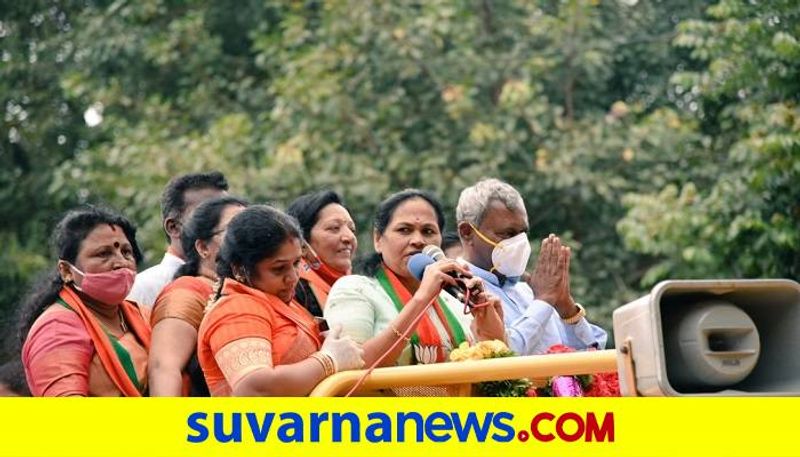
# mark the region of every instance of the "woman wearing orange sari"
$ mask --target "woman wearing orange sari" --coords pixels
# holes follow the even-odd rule
[[[46,285],[34,288],[24,304],[20,332],[25,338],[21,354],[29,389],[34,396],[142,396],[147,390],[146,366],[150,337],[150,326],[136,304],[124,300],[131,288],[141,254],[135,239],[135,228],[126,218],[99,208],[88,207],[69,212],[57,226],[54,237],[58,258],[57,269],[47,280]]]
[[[299,276],[298,270],[301,259],[302,235],[294,219],[267,205],[250,206],[232,219],[228,227],[217,260],[217,271],[222,283],[216,301],[208,307],[198,333],[198,358],[212,396],[305,396],[324,378],[338,371],[359,368],[363,365],[362,351],[351,339],[339,337],[339,329],[334,329],[327,337],[323,337],[313,316],[293,299]]]
[[[300,268],[300,279],[296,292],[296,300],[314,315],[321,317],[330,290],[336,279],[352,273],[352,260],[357,250],[357,241],[354,222],[340,196],[334,191],[327,190],[304,195],[293,201],[287,209],[287,213],[297,219],[307,242],[306,252]]]
[[[181,245],[187,261],[176,272],[175,279],[160,292],[153,307],[151,322],[153,330],[148,369],[151,396],[208,396],[209,392],[195,355],[197,346],[197,333],[207,304],[213,293],[213,283],[217,280],[216,259],[226,228],[231,219],[248,205],[239,198],[225,196],[209,200],[199,205],[181,230]]]

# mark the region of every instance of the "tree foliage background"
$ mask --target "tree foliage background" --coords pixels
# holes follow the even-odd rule
[[[611,311],[665,278],[760,277],[798,278],[800,235],[800,9],[793,0],[753,1],[519,0],[409,1],[127,0],[0,1],[0,96],[4,113],[0,131],[0,311],[10,337],[14,311],[31,278],[55,264],[48,247],[48,234],[64,210],[84,202],[103,202],[123,211],[138,224],[149,265],[158,261],[164,248],[158,205],[160,191],[172,175],[208,169],[223,170],[238,195],[283,205],[304,191],[330,186],[345,195],[359,227],[362,253],[371,249],[370,226],[374,206],[389,193],[409,186],[434,190],[452,214],[460,190],[484,176],[497,176],[520,188],[529,208],[532,240],[558,232],[575,248],[573,292],[608,329]]]

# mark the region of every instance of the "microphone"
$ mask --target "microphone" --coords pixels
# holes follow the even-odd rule
[[[427,255],[431,257],[434,261],[438,261],[447,258],[445,254],[442,249],[438,246],[430,244],[432,245],[427,245],[423,248],[422,253]]]
[[[423,248],[422,253],[427,255],[431,257],[434,261],[438,261],[446,259],[449,259],[440,247],[435,245],[427,245]],[[464,276],[460,273],[456,271],[453,271],[448,273],[451,277],[458,279],[464,279]]]
[[[440,247],[432,244],[424,247],[421,253],[416,254],[410,257],[408,263],[408,269],[416,279],[421,281],[425,268],[434,262],[448,258]],[[443,286],[443,289],[461,301],[465,303],[466,295],[466,287],[463,281],[459,281],[457,287],[449,284]],[[476,295],[480,291],[477,287],[470,295],[468,306],[473,306]],[[465,278],[458,272],[450,272],[449,275],[459,280]]]
[[[409,259],[407,265],[409,271],[417,280],[421,281],[425,270],[428,266],[436,262],[435,258],[423,252],[412,255]],[[465,298],[465,295],[461,288],[448,284],[443,285],[443,290],[444,290],[458,299],[463,302]]]

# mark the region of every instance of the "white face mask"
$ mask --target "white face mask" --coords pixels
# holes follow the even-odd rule
[[[497,242],[492,241],[478,230],[474,225],[470,224],[480,238],[487,243],[495,247],[492,252],[492,259],[493,265],[491,270],[499,273],[507,277],[519,277],[524,273],[531,254],[531,247],[526,233],[522,232],[513,237]]]

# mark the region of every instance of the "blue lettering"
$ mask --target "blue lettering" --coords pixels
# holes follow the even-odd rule
[[[376,418],[377,422],[369,424],[365,432],[365,437],[367,441],[371,443],[384,442],[391,442],[392,438],[392,425],[390,417],[387,414],[378,412],[379,413],[369,413],[367,417],[370,421]]]
[[[298,413],[284,413],[280,415],[280,420],[289,422],[281,424],[278,430],[278,437],[283,443],[296,442],[303,442],[304,437],[303,428],[303,419]],[[290,431],[294,433],[289,434]]]
[[[422,417],[419,413],[413,412],[408,413],[398,413],[397,417],[398,425],[397,423],[398,436],[397,441],[401,443],[405,441],[405,423],[409,420],[413,420],[416,424],[416,442],[423,442],[424,438],[423,434],[424,432],[424,425]]]
[[[200,443],[204,441],[208,438],[209,434],[208,430],[205,425],[200,422],[203,421],[207,418],[207,414],[202,412],[196,412],[189,415],[187,419],[187,424],[189,428],[197,433],[196,435],[188,434],[187,437],[187,441],[191,443]]]
[[[411,422],[415,428],[416,442],[447,442],[454,438],[453,431],[459,442],[465,442],[473,437],[478,442],[485,442],[490,432],[492,441],[504,443],[515,439],[516,432],[512,424],[514,416],[511,412],[484,413],[481,418],[475,411],[463,415],[456,413],[433,412],[424,417],[418,412],[398,412],[395,425],[391,416],[382,412],[367,413],[365,440],[370,443],[390,443],[393,438],[393,426],[396,426],[397,443],[406,442],[406,430]],[[247,424],[255,442],[260,443],[267,441],[276,418],[276,413],[230,413],[230,421],[225,413],[213,413],[213,437],[218,443],[242,442],[242,415],[246,416]],[[346,425],[349,429],[350,442],[357,443],[361,440],[361,429],[360,416],[354,412],[334,413],[311,413],[311,442],[319,442],[323,424],[331,421],[332,442],[342,442]],[[284,443],[304,442],[304,417],[299,414],[289,412],[278,415],[281,422],[277,432],[279,440]],[[188,443],[201,443],[208,440],[210,433],[207,423],[209,414],[204,412],[193,412],[187,418],[188,432],[186,438]],[[592,436],[586,441],[613,441],[613,416],[607,415],[600,425],[594,416],[590,421]]]
[[[332,417],[333,435],[333,442],[342,442],[342,434],[343,422],[346,421],[350,422],[350,441],[355,443],[360,441],[360,421],[358,415],[351,412],[345,413],[333,413]]]
[[[323,413],[311,413],[311,442],[320,442],[320,434],[321,424],[329,420],[329,416],[327,412]]]
[[[460,442],[466,442],[473,429],[476,438],[478,442],[485,442],[493,417],[493,413],[488,413],[484,415],[483,423],[479,426],[478,419],[475,412],[471,412],[467,414],[466,419],[462,425],[460,414],[452,413],[453,425]]]
[[[255,442],[263,442],[267,439],[275,414],[273,413],[265,413],[262,425],[258,423],[258,418],[255,413],[249,412],[245,414]]]
[[[241,413],[232,413],[231,419],[232,425],[232,429],[230,434],[226,434],[224,430],[224,419],[225,415],[222,413],[214,413],[214,435],[216,440],[221,443],[234,442],[241,442],[242,437],[241,432]]]
[[[451,437],[451,433],[446,433],[442,435],[437,435],[436,431],[450,432],[453,428],[453,424],[449,415],[442,412],[434,412],[429,415],[426,420],[425,430],[428,438],[429,439],[434,442],[447,442]],[[441,424],[434,423],[438,420]]]
[[[510,422],[513,420],[513,414],[506,412],[501,412],[494,415],[492,423],[496,429],[506,432],[505,436],[496,432],[492,436],[493,440],[500,442],[509,442],[515,438],[515,430]],[[503,420],[506,420],[510,423],[504,423]]]

